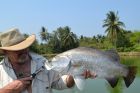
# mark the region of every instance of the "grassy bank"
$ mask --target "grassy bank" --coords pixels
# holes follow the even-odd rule
[[[119,55],[122,56],[140,56],[140,52],[119,52]]]

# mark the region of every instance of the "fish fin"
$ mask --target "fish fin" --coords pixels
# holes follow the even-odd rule
[[[129,71],[126,77],[123,77],[125,82],[126,87],[129,87],[131,85],[135,78],[137,71],[137,67],[135,66],[132,66],[128,67],[128,69]]]
[[[117,84],[119,79],[118,77],[117,77],[113,78],[108,78],[106,79],[113,89]]]
[[[71,59],[67,67],[67,73],[70,69],[72,64]]]
[[[74,76],[74,80],[77,87],[81,92],[84,88],[85,84],[85,79],[83,77],[79,76]]]
[[[68,73],[71,68],[71,63],[72,65],[71,61],[70,59],[70,61],[66,67],[59,73],[62,74],[62,75]]]
[[[112,58],[112,60],[116,62],[120,62],[120,57],[116,50],[112,49],[108,50],[106,50],[105,53],[110,57],[108,58]]]

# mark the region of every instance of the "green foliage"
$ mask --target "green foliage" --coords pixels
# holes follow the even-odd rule
[[[111,43],[109,38],[107,36],[99,35],[99,34],[95,36],[95,35],[92,37],[87,37],[82,35],[78,40],[78,38],[74,33],[70,31],[70,28],[66,26],[67,27],[60,27],[56,30],[51,33],[49,33],[49,40],[48,42],[39,44],[37,40],[30,48],[31,50],[40,54],[53,53],[60,53],[67,50],[80,46],[92,47],[96,47],[97,48],[106,50],[107,49],[112,49],[116,48],[118,50],[116,51],[122,52],[139,51],[140,51],[139,36],[139,34],[140,32],[127,31],[123,31],[123,33],[119,33],[117,38],[118,38],[116,43],[116,47]],[[28,36],[27,34],[26,36]]]
[[[49,44],[50,44],[54,51],[52,52],[56,53],[54,52],[58,53],[56,52],[61,52],[74,48],[79,46],[79,41],[76,35],[77,34],[75,34],[72,32],[71,32],[69,27],[67,26],[65,27],[60,27],[55,31],[53,31],[52,36],[51,36]]]
[[[41,44],[37,41],[29,48],[33,51],[41,54],[52,53],[60,53],[67,50],[78,47],[79,46],[94,47],[105,50],[114,48],[118,50],[116,51],[122,52],[139,51],[140,53],[140,32],[138,31],[128,31],[123,29],[124,25],[125,26],[123,22],[120,21],[118,16],[118,12],[116,13],[112,11],[109,11],[107,14],[106,18],[104,21],[103,27],[106,27],[105,33],[106,31],[107,35],[105,35],[107,36],[98,34],[99,35],[94,35],[91,37],[87,37],[82,35],[79,37],[71,31],[70,27],[66,26],[64,27],[60,27],[55,30],[51,33],[49,33],[45,27],[42,27],[40,32],[39,34],[42,41]],[[29,37],[27,36],[29,35],[25,34],[26,37]]]
[[[81,36],[80,41],[80,46],[94,47],[104,49],[105,47],[104,41],[105,42],[106,41],[106,37],[98,34],[97,36],[89,37],[87,37]]]
[[[39,53],[39,44],[37,40],[29,47],[31,51],[38,53]]]
[[[116,51],[121,52],[130,52],[134,50],[134,48],[132,47],[126,47],[128,48],[124,47],[120,47],[116,49],[118,50]]]
[[[140,52],[140,44],[135,44],[133,47],[133,51]]]
[[[132,34],[131,32],[130,41],[131,43],[136,44],[140,44],[140,32],[136,31],[135,30]]]
[[[118,36],[117,43],[116,41],[116,46],[117,48],[121,47],[125,47],[125,48],[133,46],[134,45],[130,43],[129,37],[127,37],[127,33],[129,33],[127,31],[123,31],[123,33],[119,33]]]

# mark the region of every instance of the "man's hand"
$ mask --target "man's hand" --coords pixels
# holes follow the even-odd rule
[[[31,83],[32,82],[32,78],[31,77],[28,77],[24,78],[15,80],[7,85],[3,88],[3,91],[6,90],[4,91],[9,90],[10,91],[11,90],[12,91],[16,91],[14,93],[19,93],[27,88]],[[7,92],[9,93],[13,93],[14,92]],[[1,93],[1,92],[0,91],[0,93]]]
[[[68,75],[66,79],[67,87],[69,88],[73,87],[75,83],[74,80],[73,76],[69,75]]]
[[[97,77],[96,73],[91,73],[91,71],[89,70],[85,70],[83,74],[81,75],[85,77],[85,79],[92,78],[93,79]]]
[[[71,88],[72,87],[73,87],[75,83],[74,80],[73,76],[72,75],[68,75],[66,79],[67,87]],[[85,70],[83,74],[81,75],[85,77],[85,79],[90,78],[94,79],[94,77],[95,79],[97,75],[95,74],[97,73],[92,73],[88,70]]]

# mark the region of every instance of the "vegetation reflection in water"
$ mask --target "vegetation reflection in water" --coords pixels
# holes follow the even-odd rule
[[[69,89],[71,90],[67,89],[62,91],[63,90],[58,91],[54,90],[54,93],[139,93],[140,89],[139,87],[140,85],[140,59],[137,55],[137,57],[132,56],[134,57],[121,57],[121,63],[129,66],[136,66],[138,67],[137,71],[137,75],[134,81],[130,86],[129,88],[126,88],[124,82],[123,78],[120,79],[116,87],[115,88],[111,88],[109,84],[108,84],[106,80],[96,79],[95,80],[89,79],[86,81],[86,85],[84,90],[82,91],[77,90],[77,88]]]

